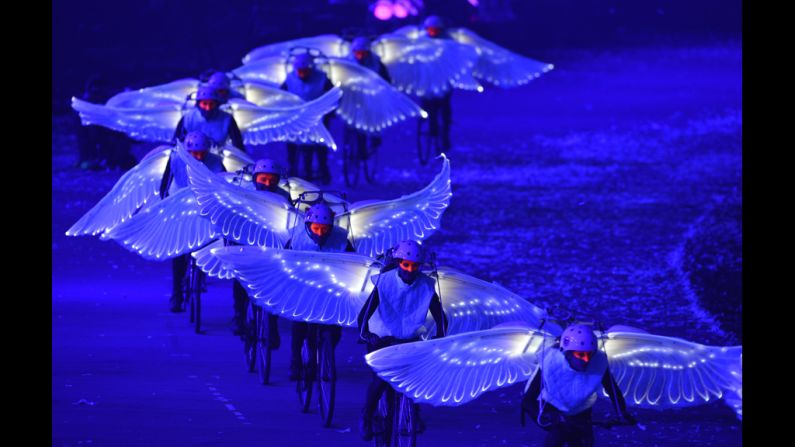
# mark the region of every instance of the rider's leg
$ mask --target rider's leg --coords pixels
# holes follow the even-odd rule
[[[362,411],[362,417],[360,423],[360,434],[364,440],[371,440],[373,436],[372,420],[383,392],[387,390],[388,384],[373,373],[373,378],[366,391],[364,407]]]
[[[428,113],[429,135],[438,135],[439,129],[438,120],[439,122],[439,103],[438,99],[432,98],[434,99],[423,99],[421,107]]]
[[[297,144],[287,143],[288,159],[288,175],[293,177],[298,176],[298,161],[299,147]]]
[[[233,298],[234,320],[234,327],[233,331],[234,335],[244,335],[246,332],[246,326],[245,322],[247,309],[249,305],[249,298],[245,288],[241,285],[239,281],[235,279],[233,282]]]
[[[366,155],[367,139],[367,134],[362,131],[356,131],[356,146],[358,153],[357,155],[361,157]]]
[[[184,300],[183,285],[183,281],[188,268],[189,256],[191,255],[185,255],[183,256],[178,256],[172,260],[172,295],[170,300],[171,308],[170,307],[171,312],[179,312],[183,311],[182,304]]]
[[[444,152],[448,152],[451,146],[450,139],[450,133],[452,121],[452,114],[451,101],[452,91],[451,91],[442,98],[440,106],[440,112],[442,124],[442,145],[441,150]]]
[[[593,447],[594,441],[592,415],[592,409],[590,408],[573,416],[567,417],[564,423],[566,434],[566,441],[570,447]]]
[[[290,380],[298,380],[300,377],[301,366],[302,362],[301,357],[301,351],[304,339],[306,338],[308,330],[308,323],[293,321],[291,329],[291,359],[289,377]]]
[[[269,342],[271,349],[278,349],[280,346],[280,335],[278,331],[278,319],[277,315],[272,314],[268,313],[267,318],[268,318],[269,332]]]
[[[331,178],[329,169],[328,164],[328,148],[324,145],[317,145],[315,148],[317,155],[319,166],[319,170],[321,182],[325,185],[329,184],[331,182]]]
[[[310,145],[302,145],[301,149],[303,158],[303,165],[304,173],[303,171],[304,178],[310,180],[314,180],[313,172],[312,165],[313,167],[314,146]]]

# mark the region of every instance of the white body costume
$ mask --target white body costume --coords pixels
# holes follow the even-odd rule
[[[376,311],[369,320],[369,330],[380,337],[391,336],[401,339],[407,339],[424,335],[426,331],[425,324],[430,315],[429,306],[435,291],[435,279],[421,273],[412,284],[407,284],[398,276],[398,269],[394,269],[384,273],[373,275],[370,279],[378,290],[379,296],[379,303]]]
[[[602,379],[608,367],[607,356],[601,351],[597,351],[583,372],[573,370],[569,365],[562,351],[553,348],[541,355],[543,359],[541,369],[544,380],[544,385],[539,396],[546,402],[554,406],[567,416],[575,415],[590,408],[597,401],[597,392],[602,388]]]

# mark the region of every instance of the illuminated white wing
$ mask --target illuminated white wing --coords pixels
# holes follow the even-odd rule
[[[246,100],[261,107],[289,107],[303,104],[305,101],[297,95],[282,89],[275,85],[270,85],[254,81],[242,83],[242,88]]]
[[[535,353],[545,340],[549,343],[555,339],[527,327],[507,326],[480,331],[464,333],[437,339],[397,345],[375,351],[364,356],[367,362],[377,374],[397,391],[404,393],[418,403],[428,403],[435,406],[457,406],[473,400],[485,392],[526,380],[538,369],[538,358]]]
[[[185,163],[188,176],[189,186],[195,195],[200,208],[201,215],[209,218],[223,236],[242,244],[275,247],[282,247],[290,237],[290,231],[297,221],[302,218],[302,213],[298,212],[285,200],[275,194],[253,191],[227,182],[213,173],[183,150],[178,150],[177,154]]]
[[[287,69],[286,64],[287,60],[287,56],[283,55],[275,55],[261,58],[232,70],[232,73],[245,82],[257,82],[269,84],[280,87],[285,80],[287,75]]]
[[[149,260],[164,260],[192,252],[218,236],[214,226],[209,220],[200,215],[194,195],[189,188],[183,188],[163,200],[141,211],[125,222],[113,228],[102,235],[102,239],[114,239],[129,250],[136,253]]]
[[[242,63],[247,64],[271,56],[288,56],[291,48],[298,47],[302,47],[313,48],[319,50],[326,56],[339,57],[345,57],[349,52],[349,43],[337,35],[331,34],[327,34],[307,38],[303,38],[271,44],[259,47],[253,50],[244,56]]]
[[[66,236],[73,236],[89,234],[93,235],[105,231],[130,218],[137,210],[146,205],[160,200],[159,191],[163,175],[168,164],[172,149],[168,146],[161,146],[122,176],[105,196],[70,228],[66,232]]]
[[[707,346],[676,338],[637,332],[619,332],[607,331],[604,347],[609,357],[610,368],[629,405],[660,409],[698,405],[742,390],[742,346],[726,347]]]
[[[234,246],[213,250],[214,255],[234,270],[235,277],[251,291],[249,295],[260,305],[268,308],[268,312],[293,320],[355,327],[358,314],[374,286],[370,280],[370,276],[377,273],[381,265],[371,258],[349,253],[333,253]]]
[[[407,118],[421,115],[422,111],[412,100],[386,82],[376,73],[355,63],[343,59],[329,58],[327,62],[319,65],[326,73],[332,83],[341,88],[343,94],[336,113],[349,125],[359,129],[375,132]],[[264,57],[233,70],[236,75],[246,81],[255,81],[281,85],[287,77],[286,55]]]
[[[166,142],[172,140],[177,125],[183,114],[183,102],[164,100],[158,106],[144,107],[113,107],[105,105],[94,104],[72,97],[72,106],[79,114],[83,125],[99,125],[117,131],[125,133],[132,138],[140,141],[155,142]]]
[[[358,253],[374,256],[381,254],[401,241],[406,239],[423,240],[432,235],[439,226],[439,222],[444,211],[450,203],[451,193],[449,160],[442,155],[443,160],[442,169],[430,184],[424,188],[411,194],[387,201],[356,202],[351,205],[349,213],[339,215],[338,219],[348,218],[350,226],[349,231],[349,238],[353,243]]]
[[[472,91],[483,92],[484,88],[473,75],[472,72],[467,72],[457,79],[451,82],[451,83],[455,88],[463,90]]]
[[[110,107],[131,108],[147,108],[162,105],[165,103],[175,103],[182,104],[190,94],[195,92],[198,89],[199,83],[198,79],[187,78],[171,82],[166,84],[124,92],[115,95],[108,100],[105,105]]]
[[[542,318],[546,318],[546,312],[532,304],[527,300],[497,284],[487,282],[477,278],[446,267],[439,267],[438,271],[442,305],[448,320],[448,334],[455,334],[492,328],[500,324],[516,321],[520,321],[534,328],[540,328]],[[550,323],[546,323],[544,327],[546,331],[556,335],[560,335],[560,328]]]
[[[401,91],[419,96],[440,96],[454,87],[464,89],[477,90],[481,86],[472,76],[471,72],[478,58],[477,51],[472,47],[447,39],[436,39],[421,37],[413,39],[395,34],[388,34],[374,42],[373,49],[381,58],[388,70],[393,84]]]
[[[336,113],[350,126],[370,132],[376,132],[411,117],[425,116],[421,108],[406,95],[382,79],[378,74],[367,68],[347,60],[330,58],[327,65],[323,65],[331,82],[342,89],[343,95]]]
[[[401,36],[412,39],[416,39],[422,37],[426,35],[424,30],[420,27],[416,25],[407,25],[394,30],[388,34]]]
[[[242,100],[230,100],[228,105],[241,131],[245,143],[250,145],[263,144],[274,141],[316,142],[324,144],[333,149],[337,149],[332,137],[322,123],[322,117],[336,108],[342,95],[342,90],[334,88],[316,99],[295,106],[264,108]]]
[[[474,76],[479,79],[485,80],[497,86],[504,87],[513,87],[525,84],[544,73],[553,69],[553,65],[525,57],[512,52],[493,43],[464,28],[450,29],[450,35],[457,41],[463,44],[473,46],[477,50],[479,57],[473,71]]]
[[[211,152],[222,157],[223,164],[227,173],[233,173],[244,168],[246,166],[254,163],[254,160],[246,153],[241,150],[230,145],[211,148]]]
[[[210,277],[217,277],[223,279],[231,279],[235,277],[234,272],[227,263],[222,262],[218,257],[213,254],[213,250],[217,248],[224,248],[224,240],[218,240],[205,246],[191,254],[195,260],[198,267]]]

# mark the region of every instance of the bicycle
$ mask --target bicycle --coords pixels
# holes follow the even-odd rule
[[[269,384],[271,365],[271,360],[273,347],[270,338],[270,324],[269,313],[251,301],[247,311],[246,326],[246,333],[242,336],[244,343],[244,357],[248,372],[257,372],[260,383],[264,385]]]
[[[187,269],[182,283],[184,300],[183,305],[189,306],[189,322],[195,325],[195,333],[201,333],[201,293],[207,291],[206,284],[206,276],[196,264],[196,260],[190,256],[190,262]]]
[[[319,413],[324,427],[330,427],[334,412],[336,395],[336,379],[335,342],[334,326],[315,324],[309,324],[307,335],[303,342],[301,354],[301,370],[296,388],[302,412],[309,413],[313,390],[317,387]]]
[[[411,399],[401,393],[397,392],[389,386],[382,395],[376,412],[373,416],[373,439],[375,447],[415,447],[417,438],[419,421],[418,408]]]
[[[377,155],[380,144],[380,136],[366,134],[347,126],[344,128],[343,141],[343,172],[345,180],[347,186],[352,187],[358,185],[360,169],[368,183],[374,183],[378,159]]]

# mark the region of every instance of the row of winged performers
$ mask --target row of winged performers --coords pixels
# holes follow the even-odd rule
[[[403,239],[424,240],[436,230],[451,197],[449,160],[442,155],[442,169],[427,187],[398,199],[349,203],[339,197],[325,197],[338,211],[334,224],[344,229],[356,253],[331,253],[282,249],[298,222],[303,222],[303,210],[272,194],[254,191],[239,174],[213,174],[179,146],[157,150],[119,180],[114,189],[68,231],[67,235],[98,234],[104,239],[113,239],[148,259],[164,259],[191,252],[199,267],[213,277],[238,279],[248,290],[253,303],[278,316],[292,320],[355,327],[357,317],[374,286],[373,280],[384,266],[383,254]],[[449,323],[447,337],[392,346],[368,354],[365,361],[393,388],[419,402],[435,405],[462,405],[485,392],[533,378],[546,351],[554,348],[562,332],[545,311],[507,289],[444,266],[434,266],[431,275]],[[708,346],[673,337],[661,336],[627,326],[615,326],[595,334],[628,405],[659,409],[687,407],[723,398],[742,417],[742,347]],[[185,164],[189,184],[167,199],[160,199],[152,183],[159,183],[156,173],[174,152]],[[280,185],[294,196],[316,187],[300,179],[288,178]],[[243,153],[223,150],[230,166],[251,162]],[[433,319],[428,315],[425,334],[433,333]],[[224,247],[222,237],[244,245]]]
[[[440,97],[455,89],[483,91],[481,81],[505,88],[522,85],[550,70],[553,66],[511,52],[463,28],[450,29],[445,39],[429,37],[417,27],[405,27],[365,42],[363,47],[360,39],[353,43],[336,35],[324,35],[271,44],[255,49],[243,58],[244,65],[225,73],[220,82],[229,84],[230,96],[221,109],[233,115],[246,145],[263,144],[275,141],[324,144],[333,149],[337,146],[321,120],[324,115],[334,112],[349,126],[364,132],[377,132],[411,117],[428,117],[426,113],[407,94],[422,98]],[[126,134],[135,140],[151,142],[170,142],[179,121],[196,103],[195,95],[202,80],[187,78],[160,85],[119,93],[103,104],[95,104],[72,97],[72,106],[79,114],[84,125],[100,125]],[[311,56],[314,66],[323,71],[335,88],[319,97],[305,102],[300,96],[280,88],[290,76],[294,76],[296,57],[302,52]],[[387,72],[387,80],[354,55],[365,51],[379,58]]]

